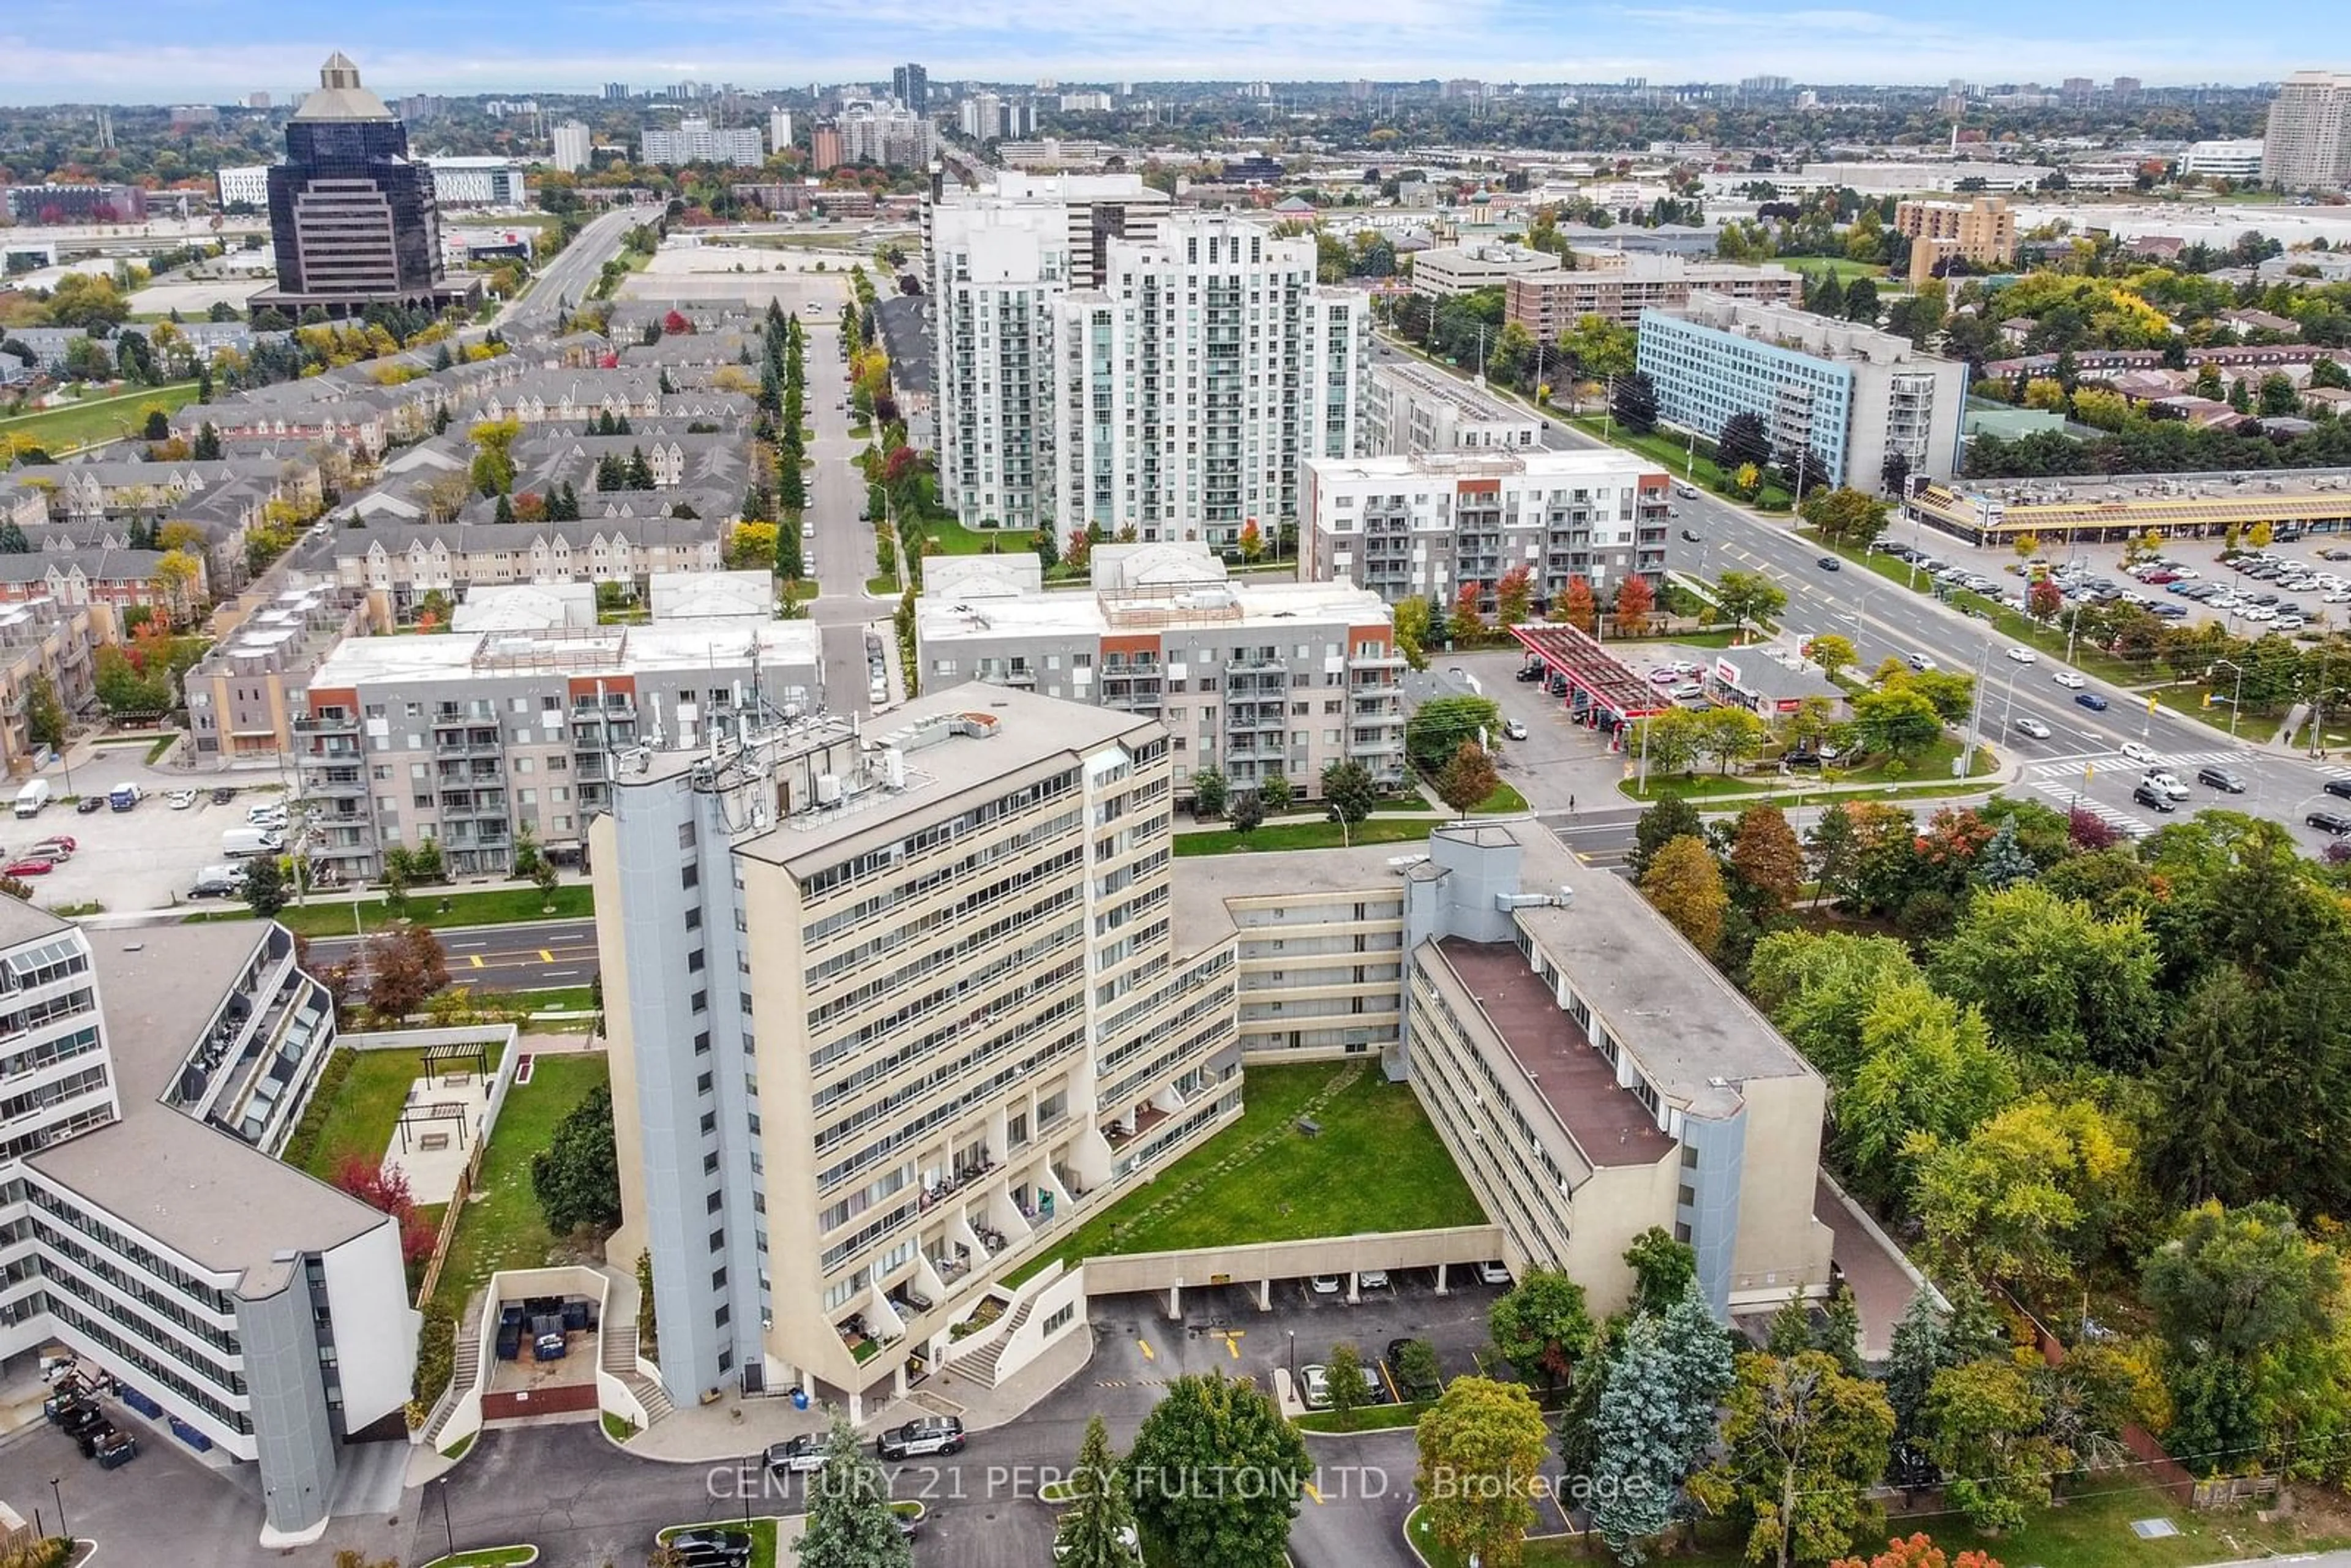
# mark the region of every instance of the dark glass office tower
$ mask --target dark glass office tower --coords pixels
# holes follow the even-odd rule
[[[444,279],[432,172],[410,157],[405,128],[377,96],[361,86],[357,68],[339,51],[321,67],[321,89],[307,97],[287,127],[287,160],[268,172],[269,210],[277,274],[277,286],[254,300],[294,314],[317,305],[331,315],[349,315],[376,302],[434,308],[465,296]]]

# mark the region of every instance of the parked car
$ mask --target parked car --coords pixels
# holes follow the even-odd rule
[[[679,1560],[693,1568],[719,1568],[730,1564],[738,1565],[747,1563],[752,1550],[751,1535],[745,1530],[699,1528],[673,1534],[665,1543]]]
[[[59,862],[70,861],[76,847],[71,840],[48,839],[36,844],[27,852],[28,857]]]
[[[2351,818],[2331,810],[2314,810],[2305,816],[2305,824],[2337,837],[2351,835]]]
[[[1309,1291],[1316,1296],[1328,1296],[1340,1294],[1341,1283],[1336,1275],[1315,1275],[1309,1280]]]
[[[77,804],[76,809],[78,814],[93,814],[106,808],[108,802],[106,797],[95,793],[82,796]]]
[[[18,878],[47,875],[55,869],[55,862],[47,859],[26,858],[12,862],[0,871],[0,874]]]
[[[1522,683],[1529,683],[1541,680],[1545,673],[1544,665],[1537,664],[1526,665],[1515,673],[1514,679]]]
[[[876,1439],[877,1453],[884,1459],[901,1460],[910,1457],[959,1453],[967,1444],[963,1423],[954,1416],[922,1418],[883,1432]]]
[[[1390,1285],[1390,1278],[1384,1269],[1360,1270],[1357,1274],[1358,1291],[1378,1289],[1387,1289]]]
[[[1309,1410],[1327,1409],[1331,1404],[1327,1369],[1323,1364],[1314,1364],[1301,1367],[1300,1377],[1300,1397]]]
[[[119,812],[133,810],[142,798],[144,793],[139,786],[125,782],[113,787],[108,793],[107,800],[112,810]]]
[[[233,801],[235,790],[234,786],[217,786],[211,790],[211,800],[213,804],[227,804]]]
[[[165,799],[168,805],[172,810],[183,810],[192,808],[197,800],[197,791],[192,789],[177,789],[166,792]]]
[[[1507,1286],[1512,1282],[1510,1271],[1504,1264],[1497,1260],[1479,1262],[1476,1267],[1477,1275],[1481,1283]]]
[[[2080,691],[2074,699],[2077,705],[2094,711],[2105,711],[2109,706],[2108,700],[2102,695],[2085,691]]]
[[[191,898],[222,897],[226,898],[238,896],[242,892],[246,878],[244,867],[235,864],[221,864],[206,867],[200,871],[190,890]]]
[[[2163,813],[2170,813],[2176,810],[2176,806],[2168,794],[2150,783],[2143,781],[2136,787],[2133,795],[2134,802]]]
[[[1502,727],[1502,733],[1507,739],[1517,741],[1526,740],[1529,737],[1529,730],[1522,722],[1513,718],[1506,720]]]
[[[828,1460],[823,1442],[818,1435],[803,1434],[777,1444],[768,1446],[764,1456],[767,1469],[778,1474],[808,1473],[822,1469]]]
[[[2227,793],[2238,794],[2246,793],[2247,786],[2242,778],[2230,769],[2215,765],[2209,765],[2199,768],[2196,776],[2199,782]]]
[[[2012,721],[2012,727],[2020,733],[2037,739],[2048,739],[2052,733],[2051,727],[2040,719],[2028,716],[2020,716]]]
[[[2329,778],[2322,783],[2322,791],[2339,798],[2351,799],[2351,780],[2338,778]]]

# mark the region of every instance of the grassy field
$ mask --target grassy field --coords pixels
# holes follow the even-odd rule
[[[198,383],[190,381],[84,402],[0,421],[0,435],[28,436],[56,456],[83,445],[138,434],[145,406],[153,402],[173,412],[194,400]]]
[[[1341,824],[1325,821],[1278,823],[1260,827],[1245,836],[1228,829],[1179,832],[1175,835],[1174,852],[1177,857],[1340,847],[1350,841],[1355,844],[1414,841],[1426,839],[1434,822],[1426,816],[1403,815],[1388,818],[1374,817],[1353,826],[1352,841],[1343,836]]]
[[[2338,1517],[2265,1522],[2252,1510],[2220,1510],[2198,1514],[2173,1503],[2163,1492],[2130,1479],[2095,1476],[2063,1505],[2040,1513],[2021,1530],[1996,1536],[1979,1535],[1955,1515],[1906,1516],[1886,1521],[1890,1537],[1926,1533],[1956,1562],[1962,1552],[1980,1551],[2001,1563],[2044,1568],[2174,1568],[2338,1547],[2347,1539]],[[1609,1564],[1615,1561],[1597,1541],[1569,1535],[1529,1539],[1522,1560],[1525,1568],[1552,1568],[1569,1563]],[[1723,1524],[1700,1525],[1698,1550],[1667,1552],[1654,1560],[1699,1568],[1740,1568],[1743,1561],[1736,1540]],[[1421,1531],[1419,1510],[1407,1520],[1407,1534],[1424,1562],[1433,1568],[1464,1568],[1463,1560],[1445,1551]],[[2178,1535],[2143,1542],[2129,1531],[2132,1521],[2167,1518],[2179,1530]]]
[[[559,885],[552,901],[543,897],[537,888],[501,889],[470,893],[436,894],[427,889],[410,893],[404,911],[396,916],[381,896],[359,902],[361,927],[370,932],[402,917],[435,930],[556,919],[584,919],[593,915],[592,890],[586,883]],[[349,936],[353,931],[353,904],[348,901],[334,901],[283,909],[277,918],[296,934],[314,937]],[[249,917],[249,912],[210,915],[213,919]]]
[[[343,1158],[354,1155],[379,1164],[390,1145],[396,1123],[412,1084],[423,1074],[422,1049],[354,1051],[352,1068],[330,1106],[312,1155],[306,1167],[312,1176],[329,1181]],[[490,1065],[494,1071],[497,1062],[494,1054]]]
[[[1429,1407],[1426,1403],[1390,1403],[1360,1407],[1343,1416],[1332,1411],[1311,1412],[1295,1419],[1293,1425],[1302,1431],[1312,1433],[1350,1433],[1415,1427],[1420,1416]],[[1366,1368],[1368,1375],[1376,1378],[1381,1375],[1374,1369]]]
[[[514,1003],[527,1005],[534,1013],[585,1012],[594,1009],[592,988],[582,986],[530,990],[480,990],[475,993],[475,1000],[482,1005]]]
[[[1841,287],[1860,277],[1882,278],[1887,275],[1887,267],[1882,264],[1858,262],[1844,257],[1802,256],[1783,256],[1775,258],[1780,265],[1813,277],[1825,274],[1834,274]]]
[[[464,1211],[436,1288],[435,1301],[449,1312],[460,1311],[475,1291],[499,1269],[545,1267],[558,1239],[548,1230],[529,1183],[531,1156],[548,1146],[557,1124],[593,1090],[607,1082],[607,1064],[602,1055],[542,1055],[535,1059],[530,1082],[511,1088],[483,1162],[480,1184]]]
[[[1253,1066],[1248,1075],[1243,1117],[1148,1183],[1092,1218],[1014,1278],[1025,1280],[1055,1256],[1073,1263],[1087,1257],[1485,1223],[1485,1217],[1408,1086],[1388,1082],[1374,1062]],[[1351,1071],[1361,1074],[1312,1113],[1323,1130],[1310,1139],[1292,1126],[1312,1099]]]
[[[2033,621],[1980,594],[1963,590],[1951,590],[1948,602],[1991,622],[2000,634],[2061,660],[2066,655],[2068,640],[2064,630]],[[1926,573],[1914,571],[1908,563],[1881,553],[1863,553],[1844,546],[1820,546],[1924,597],[1931,597],[1935,586]],[[2146,679],[2146,673],[2090,644],[2076,642],[2072,663],[2077,669],[2119,685],[2135,685]],[[1809,539],[1820,543],[1809,529],[1800,529]],[[2021,591],[2026,584],[2020,577],[2014,586]],[[2022,682],[2034,678],[2030,673],[2018,676]],[[1992,684],[2005,687],[2005,676]]]

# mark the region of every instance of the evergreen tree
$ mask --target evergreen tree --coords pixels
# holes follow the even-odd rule
[[[1074,1495],[1073,1505],[1058,1520],[1053,1550],[1054,1562],[1067,1568],[1132,1568],[1135,1531],[1132,1499],[1111,1447],[1103,1420],[1099,1415],[1090,1417],[1069,1483]]]
[[[509,497],[502,491],[496,497],[493,521],[501,524],[512,524],[516,520]]]
[[[1809,1312],[1801,1291],[1793,1291],[1771,1320],[1766,1341],[1769,1354],[1784,1360],[1814,1348]]]
[[[615,455],[608,452],[600,455],[596,465],[594,487],[600,491],[610,491],[622,487],[625,476],[624,470]]]
[[[2038,867],[2018,842],[2016,821],[2013,816],[2004,819],[1978,858],[1972,875],[1980,885],[1995,891],[2038,875]]]
[[[207,403],[211,402],[214,394],[214,383],[210,367],[208,363],[199,366],[197,402]]]
[[[1933,1469],[1916,1447],[1919,1416],[1934,1376],[1949,1364],[1949,1340],[1944,1320],[1935,1307],[1928,1291],[1917,1291],[1894,1329],[1885,1387],[1896,1421],[1887,1480],[1907,1488],[1932,1483]]]
[[[626,472],[627,487],[632,490],[648,491],[655,487],[653,476],[641,447],[632,447]]]
[[[911,1550],[890,1507],[889,1482],[844,1420],[834,1420],[825,1442],[826,1464],[810,1479],[804,1532],[797,1546],[801,1568],[911,1568]]]
[[[448,345],[445,341],[439,345],[434,358],[433,369],[436,371],[445,371],[453,368],[454,363],[452,352]]]
[[[12,519],[0,524],[0,554],[29,554],[32,548],[21,527]]]
[[[1848,1375],[1861,1376],[1864,1369],[1860,1349],[1861,1324],[1856,1302],[1850,1287],[1841,1281],[1831,1298],[1814,1339],[1814,1347],[1833,1356]]]
[[[657,391],[664,395],[674,393],[675,390],[665,366],[659,370],[657,376]]]
[[[223,455],[222,444],[216,427],[208,420],[200,425],[193,448],[193,456],[198,461],[218,461]]]
[[[624,413],[617,416],[614,421],[612,434],[616,435],[629,435],[633,433],[628,414]]]
[[[1658,1312],[1641,1312],[1628,1325],[1610,1363],[1592,1421],[1593,1524],[1622,1563],[1635,1564],[1643,1559],[1640,1541],[1662,1533],[1678,1515],[1681,1489],[1706,1454],[1715,1434],[1715,1411],[1735,1377],[1730,1341],[1714,1320],[1702,1290],[1692,1279],[1672,1302]]]

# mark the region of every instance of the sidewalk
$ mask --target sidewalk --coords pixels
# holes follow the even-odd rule
[[[744,1398],[738,1396],[706,1406],[684,1405],[622,1446],[632,1456],[664,1462],[701,1464],[740,1459],[795,1436],[825,1432],[836,1410],[820,1405],[800,1411],[783,1396]],[[1092,1334],[1071,1333],[1031,1363],[994,1388],[956,1378],[950,1365],[912,1389],[905,1398],[891,1400],[868,1413],[859,1430],[868,1435],[924,1416],[956,1416],[971,1432],[1004,1426],[1023,1415],[1081,1371],[1093,1356]]]

